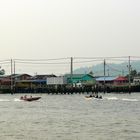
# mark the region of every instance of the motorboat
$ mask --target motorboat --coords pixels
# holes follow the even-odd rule
[[[20,99],[20,100],[27,101],[35,101],[40,99],[42,97],[31,97],[33,96],[29,97],[23,96],[25,97],[21,96]]]
[[[85,98],[92,98],[94,96],[85,96]]]
[[[102,98],[101,94],[100,96],[96,95],[97,96],[93,95],[88,95],[90,96],[85,96],[85,98],[92,99],[90,98],[102,99]]]

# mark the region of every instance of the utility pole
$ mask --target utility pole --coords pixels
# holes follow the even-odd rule
[[[14,62],[14,76],[15,74],[15,60]]]
[[[71,83],[73,86],[73,57],[71,57]]]
[[[15,74],[15,60],[14,62],[14,71],[13,84],[13,92],[15,92],[16,83],[15,79],[16,81]]]
[[[124,76],[124,70],[122,70],[122,76]]]
[[[106,67],[105,69],[106,63],[104,58],[104,94],[105,92],[105,81],[106,71]]]
[[[108,75],[109,77],[110,73],[109,75],[109,69],[107,69]]]
[[[12,78],[13,74],[13,60],[11,58],[11,94],[13,94],[13,76]]]
[[[128,64],[129,76],[129,95],[131,92],[131,83],[130,74],[131,70],[130,59],[130,55],[128,58]]]

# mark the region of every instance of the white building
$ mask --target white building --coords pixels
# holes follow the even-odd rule
[[[47,85],[62,85],[67,84],[67,81],[65,77],[61,76],[57,77],[48,77],[47,80]]]
[[[140,84],[140,77],[138,76],[139,77],[134,77],[133,82],[133,84],[137,85]]]

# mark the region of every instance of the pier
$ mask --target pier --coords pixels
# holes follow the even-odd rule
[[[20,93],[35,93],[33,94],[37,93],[50,94],[63,94],[61,95],[70,94],[83,94],[87,93],[85,94],[98,93],[106,93],[104,94],[111,93],[115,93],[119,94],[124,93],[129,93],[130,95],[130,91],[129,86],[125,87],[108,87],[104,88],[104,86],[100,86],[97,88],[93,88],[92,86],[76,87],[59,86],[57,87],[46,87],[38,88],[40,87],[32,88],[17,88],[16,86],[12,92],[10,88],[4,89],[0,89],[0,93],[2,94],[9,93],[15,94]],[[140,86],[131,86],[131,93],[136,92],[140,92]]]

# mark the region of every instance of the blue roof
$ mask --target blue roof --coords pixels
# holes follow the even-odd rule
[[[116,79],[116,77],[100,77],[95,79],[97,80],[95,81],[105,81],[103,80],[108,81],[112,81]]]

